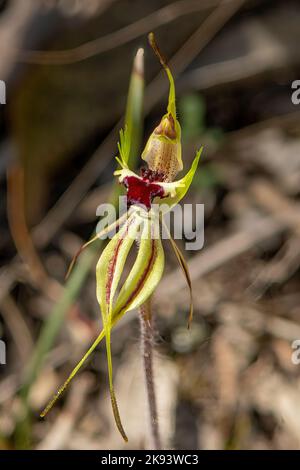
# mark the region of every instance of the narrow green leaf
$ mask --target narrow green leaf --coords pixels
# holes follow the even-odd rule
[[[118,144],[118,148],[122,163],[121,166],[128,167],[129,159],[132,166],[132,160],[135,160],[139,152],[140,145],[143,127],[143,121],[142,116],[144,92],[144,64],[143,60],[144,50],[140,48],[137,52],[134,62],[130,82],[126,109],[124,130],[121,129],[120,134],[120,140]]]

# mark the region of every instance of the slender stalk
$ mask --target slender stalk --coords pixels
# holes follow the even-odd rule
[[[153,450],[161,450],[161,444],[159,430],[157,409],[153,371],[153,337],[151,304],[151,300],[149,298],[140,308],[139,314],[141,334],[141,342],[144,367],[145,381],[147,393],[151,436],[152,440]]]

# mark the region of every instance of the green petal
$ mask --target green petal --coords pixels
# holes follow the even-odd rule
[[[134,213],[129,217],[127,221],[122,227],[116,235],[112,238],[103,251],[97,264],[96,270],[97,290],[97,298],[101,309],[102,315],[107,316],[110,308],[111,308],[113,300],[129,251],[137,237],[137,234],[142,220]]]
[[[109,232],[110,232],[121,227],[122,225],[126,220],[129,216],[129,215],[128,211],[127,213],[123,214],[120,218],[106,227],[101,231],[98,233],[87,242],[82,245],[74,256],[70,264],[66,275],[65,278],[67,280],[77,260],[80,255],[86,248],[97,240],[104,236],[109,234]]]
[[[188,324],[188,328],[190,327],[193,317],[193,295],[192,284],[189,271],[188,265],[181,251],[172,237],[168,228],[168,227],[164,221],[163,221],[166,232],[167,231],[169,239],[173,249],[181,268],[186,279],[189,290],[190,298],[189,311]]]
[[[174,197],[170,197],[161,200],[162,207],[165,204],[169,206],[166,211],[162,210],[162,212],[166,212],[181,201],[186,194],[191,184],[198,166],[199,161],[203,148],[202,146],[196,154],[191,167],[187,174],[181,179],[173,183],[176,190],[176,194]]]
[[[114,296],[129,252],[136,238],[141,220],[134,213],[128,219],[124,226],[120,230],[112,239],[103,251],[96,268],[97,294],[97,298],[100,305],[103,322],[103,327],[106,339],[107,359],[108,364],[109,384],[112,406],[116,424],[124,440],[128,440],[122,425],[119,413],[113,385],[113,377],[110,336],[113,323],[112,318],[112,308]]]
[[[152,220],[146,219],[144,223],[144,227],[139,245],[138,255],[134,264],[120,292],[113,310],[113,318],[123,314],[128,311],[138,307],[146,301],[154,291],[160,280],[164,269],[164,252],[160,238],[156,239],[153,234],[157,228]]]
[[[159,49],[152,31],[148,36],[150,44],[158,58],[166,73],[169,81],[169,92],[167,112],[162,118],[160,123],[164,128],[164,123],[170,125],[170,116],[173,120],[175,125],[175,133],[176,137],[170,137],[162,131],[158,132],[158,126],[148,139],[146,146],[142,154],[142,159],[146,161],[150,169],[166,172],[167,170],[169,180],[173,180],[175,175],[184,168],[183,167],[181,151],[181,128],[176,116],[176,96],[174,79],[170,69]],[[170,173],[170,166],[172,170]]]
[[[156,42],[155,37],[153,32],[149,33],[148,37],[150,44],[158,58],[161,64],[165,70],[169,80],[170,87],[169,91],[168,106],[167,111],[172,115],[174,119],[175,122],[176,120],[176,97],[174,79],[172,75],[171,71],[161,53]]]
[[[116,424],[119,431],[125,442],[129,441],[128,440],[127,436],[124,430],[120,416],[116,397],[113,384],[112,356],[111,353],[111,340],[110,336],[112,327],[110,323],[104,327],[105,334],[106,338],[106,343],[107,357],[109,377],[109,386],[112,408]]]

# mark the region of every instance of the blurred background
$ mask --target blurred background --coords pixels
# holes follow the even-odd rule
[[[300,447],[300,367],[291,344],[300,337],[300,106],[292,103],[292,82],[300,78],[300,3],[295,0],[171,0],[1,0],[0,5],[0,79],[6,83],[6,104],[0,105],[0,337],[6,347],[6,364],[0,364],[0,449],[144,449],[149,445],[137,313],[127,314],[113,332],[112,341],[116,392],[129,443],[124,445],[115,427],[109,402],[105,349],[102,344],[45,421],[38,414],[99,332],[101,324],[95,293],[95,265],[101,246],[83,256],[69,284],[63,281],[70,259],[96,226],[96,207],[110,198],[119,129],[122,125],[134,55],[139,47],[145,47],[145,87],[144,126],[140,150],[165,111],[168,83],[147,43],[147,33],[153,30],[176,78],[179,118],[183,131],[184,169],[188,169],[197,148],[204,146],[199,169],[185,202],[205,204],[205,244],[203,250],[186,252],[193,280],[195,312],[192,329],[187,332],[188,291],[168,243],[164,277],[155,296],[155,371],[161,431],[164,447],[178,449],[288,449]]]

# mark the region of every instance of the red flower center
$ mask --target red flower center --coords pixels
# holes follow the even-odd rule
[[[160,185],[149,180],[144,177],[140,178],[133,176],[128,176],[124,178],[123,183],[127,190],[127,201],[128,207],[132,205],[140,205],[144,206],[148,210],[150,210],[152,201],[156,196],[163,198],[164,196],[164,189]]]

